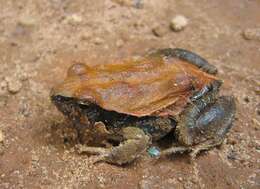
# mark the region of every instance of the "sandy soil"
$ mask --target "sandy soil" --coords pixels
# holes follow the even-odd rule
[[[167,188],[214,188],[255,189],[260,187],[260,52],[260,41],[257,37],[247,40],[242,35],[245,30],[259,28],[260,12],[260,0],[203,0],[199,1],[181,0],[144,0],[139,8],[132,6],[130,1],[125,4],[120,4],[115,0],[77,0],[73,1],[65,0],[0,0],[0,129],[3,134],[3,138],[0,131],[0,188],[137,188],[142,189]],[[219,148],[201,154],[194,162],[190,163],[187,156],[175,156],[154,162],[145,154],[138,160],[131,165],[120,167],[103,163],[92,165],[92,158],[85,155],[79,155],[75,150],[75,131],[50,102],[49,95],[50,88],[63,79],[67,69],[74,61],[83,61],[95,64],[109,61],[115,58],[141,54],[149,50],[164,47],[179,47],[194,51],[206,58],[219,69],[219,76],[225,80],[221,94],[233,94],[237,100],[237,114],[234,126],[223,145]],[[190,21],[183,31],[177,33],[170,30],[169,23],[176,14],[182,14]],[[160,36],[154,35],[153,30],[159,30]]]

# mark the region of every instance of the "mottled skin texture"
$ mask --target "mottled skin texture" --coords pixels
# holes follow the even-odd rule
[[[80,141],[88,144],[93,141],[107,146],[105,147],[92,147],[88,146],[80,147],[81,151],[99,155],[99,160],[103,160],[111,163],[120,164],[129,163],[135,159],[150,146],[152,141],[156,141],[162,138],[170,132],[174,132],[178,143],[160,153],[161,156],[179,152],[189,151],[193,158],[199,152],[221,144],[226,134],[231,127],[234,118],[235,110],[235,105],[233,97],[227,96],[218,97],[219,88],[222,83],[220,80],[214,80],[206,85],[198,91],[194,90],[184,110],[176,116],[161,116],[154,114],[143,116],[137,116],[106,110],[94,103],[87,100],[83,101],[71,96],[62,95],[55,90],[51,91],[51,100],[63,114],[69,118],[78,130]],[[210,74],[214,75],[218,72],[214,66],[209,64],[206,60],[191,52],[181,49],[162,49],[147,55],[150,56],[160,56],[167,59],[173,57],[180,59],[189,63]],[[68,72],[75,72],[79,73],[84,71],[84,65],[78,64],[72,67]],[[119,145],[113,146],[109,146],[107,141],[114,141]]]

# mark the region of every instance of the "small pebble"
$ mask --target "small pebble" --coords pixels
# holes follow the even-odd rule
[[[232,160],[236,160],[237,158],[237,153],[232,151],[233,152],[229,152],[227,156],[228,159]]]
[[[250,101],[249,97],[244,97],[244,101],[247,103],[251,102]]]
[[[4,88],[7,87],[7,83],[6,80],[3,79],[3,81],[1,81],[0,86],[0,88]]]
[[[243,33],[243,37],[247,40],[260,40],[260,28],[249,28],[251,29],[246,29]]]
[[[259,114],[260,116],[260,109],[258,109],[256,111],[258,116]]]
[[[7,81],[4,79],[0,84],[0,96],[6,94],[7,88]],[[1,97],[0,100],[1,102]]]
[[[149,181],[147,180],[141,180],[138,184],[138,188],[141,189],[150,189],[150,185],[151,185]]]
[[[73,15],[68,15],[65,20],[66,22],[72,25],[77,25],[81,23],[83,19],[82,18],[80,15],[76,14],[71,14]]]
[[[256,106],[256,111],[257,115],[260,115],[260,101]]]
[[[116,46],[119,48],[123,46],[124,45],[124,41],[121,39],[120,39],[116,41]]]
[[[237,142],[234,138],[227,138],[227,144],[235,145]]]
[[[35,25],[36,24],[36,20],[31,16],[22,16],[24,17],[20,17],[19,21],[18,19],[18,24],[25,27],[31,27]]]
[[[143,0],[111,0],[118,4],[122,6],[132,6],[136,8],[143,8]]]
[[[96,37],[93,42],[95,43],[93,44],[99,45],[103,43],[104,42],[103,39],[102,39],[98,37]]]
[[[166,31],[164,27],[162,26],[155,26],[152,30],[153,34],[157,37],[163,37],[166,33]]]
[[[143,0],[134,0],[134,7],[139,8],[139,9],[143,8],[144,4]]]
[[[185,17],[181,15],[178,15],[176,16],[171,20],[170,27],[173,31],[177,32],[182,30],[186,27],[188,23],[188,19]]]
[[[19,92],[20,91],[22,87],[22,82],[21,84],[20,80],[13,78],[6,78],[8,85],[8,90],[9,92],[14,94]]]
[[[255,87],[254,92],[255,90],[256,95],[260,95],[260,87]]]
[[[0,95],[0,108],[1,108],[7,105],[8,97],[9,96],[4,95]]]
[[[256,131],[260,130],[260,122],[256,119],[254,118],[252,119],[253,123],[253,127]]]
[[[2,130],[0,130],[0,143],[3,143],[4,139],[4,136]]]
[[[118,4],[125,6],[132,6],[133,4],[133,0],[111,0]]]
[[[32,157],[32,161],[38,162],[39,160],[39,156],[38,156],[35,154],[33,154]]]
[[[89,32],[88,31],[84,32],[81,36],[81,39],[84,40],[89,40],[91,38],[92,34]]]
[[[178,177],[178,179],[181,183],[183,180],[183,178],[182,177]]]

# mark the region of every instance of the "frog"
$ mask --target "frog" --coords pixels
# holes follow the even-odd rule
[[[236,106],[234,96],[220,96],[219,92],[223,81],[217,77],[217,68],[199,55],[188,50],[177,48],[166,48],[151,51],[138,58],[129,58],[96,65],[92,65],[81,62],[74,63],[68,70],[66,78],[60,83],[53,87],[50,93],[51,101],[64,116],[68,118],[79,133],[81,151],[96,156],[97,160],[119,165],[129,164],[146,152],[153,157],[159,158],[177,153],[188,153],[193,160],[199,153],[221,145],[232,126],[235,118]],[[169,135],[175,139],[165,150],[153,145],[153,144]],[[93,140],[103,145],[97,146],[85,145],[83,140]],[[87,137],[83,137],[84,133],[88,133]]]

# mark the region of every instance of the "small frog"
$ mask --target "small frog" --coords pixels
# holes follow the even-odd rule
[[[96,155],[106,162],[122,165],[133,161],[150,147],[148,151],[151,156],[159,157],[179,152],[189,152],[193,158],[200,152],[221,144],[226,134],[230,130],[235,114],[235,101],[233,96],[218,96],[219,91],[222,81],[216,77],[217,69],[197,54],[183,49],[161,49],[148,53],[142,57],[122,60],[100,65],[87,65],[83,63],[76,63],[69,68],[66,79],[52,89],[50,96],[51,100],[64,115],[69,118],[77,129],[82,142],[92,139],[96,142],[112,141],[118,145],[110,146],[82,146],[83,151]],[[169,133],[175,133],[171,136],[178,142],[167,149],[161,150],[151,146],[152,142],[162,139]],[[87,137],[81,137],[88,133]],[[91,137],[91,133],[96,136]]]

